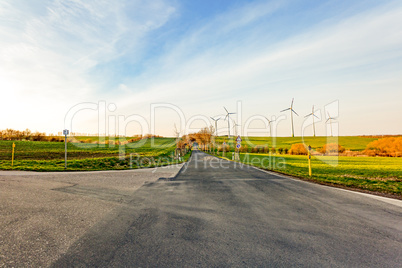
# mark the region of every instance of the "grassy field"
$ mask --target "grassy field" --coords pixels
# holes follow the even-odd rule
[[[313,175],[310,179],[308,175],[308,160],[307,156],[278,155],[260,154],[240,154],[240,159],[242,163],[250,164],[263,169],[270,170],[326,184],[378,192],[396,195],[402,198],[402,158],[380,157],[331,157],[333,156],[316,157],[312,156],[312,171]]]
[[[329,137],[319,136],[316,137],[273,137],[275,138],[267,137],[242,137],[242,146],[246,145],[249,147],[253,147],[257,145],[260,145],[278,148],[286,148],[290,149],[291,145],[297,143],[305,143],[306,145],[310,145],[313,149],[319,148],[328,143],[337,143],[344,147],[346,150],[357,151],[366,149],[367,144],[379,138],[352,136]],[[222,143],[225,139],[226,143],[227,143],[232,145],[236,143],[234,139],[228,141],[227,137],[221,137],[223,136],[217,138],[217,143]]]
[[[392,194],[402,196],[402,158],[368,157],[346,157],[312,156],[313,174],[312,178],[308,178],[308,162],[305,156],[255,154],[241,154],[241,161],[262,168],[279,172],[322,183]],[[120,146],[116,145],[87,143],[68,143],[68,170],[105,170],[160,166],[179,162],[173,156],[175,145],[175,138],[150,138]],[[22,170],[47,171],[64,171],[64,142],[48,142],[14,141],[16,145],[14,167],[11,166],[11,150],[13,141],[0,141],[0,170],[7,170],[13,169]],[[291,144],[304,142],[316,148],[335,141],[324,137],[310,137],[300,138],[280,137],[273,139],[266,137],[251,137],[247,140],[243,138],[242,144],[250,147],[258,145],[267,145],[271,148],[274,143],[276,148],[290,148]],[[367,144],[377,138],[359,137],[339,137],[338,142],[344,147],[351,150],[364,150]],[[79,137],[78,140],[94,139],[90,137]],[[187,160],[191,154],[187,154],[181,161]],[[223,141],[224,137],[218,137],[218,143]],[[134,154],[132,160],[130,162],[130,154]],[[234,145],[234,139],[228,143]],[[126,157],[119,158],[120,154]]]
[[[141,166],[150,167],[170,164],[177,161],[172,157],[175,147],[175,138],[151,138],[120,146],[116,145],[102,145],[87,143],[68,143],[68,170],[99,170],[118,169],[137,168],[137,161]],[[64,170],[64,143],[60,142],[43,142],[21,141],[14,141],[16,145],[15,151],[14,166],[11,166],[11,150],[13,141],[4,141],[0,141],[0,170],[16,169],[20,170],[53,171]],[[120,152],[125,156],[124,160],[119,159]],[[135,154],[132,159],[133,160],[130,165],[130,154]],[[190,156],[187,155],[184,160]]]

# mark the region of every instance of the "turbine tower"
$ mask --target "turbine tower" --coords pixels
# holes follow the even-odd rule
[[[268,122],[270,130],[270,135],[272,138],[272,130],[271,123],[275,121],[276,120],[270,120],[266,117],[264,115],[264,117]]]
[[[242,126],[239,124],[237,124],[233,119],[234,125],[233,125],[235,137],[236,136],[238,135],[237,130],[237,126]]]
[[[327,112],[328,116],[328,119],[326,121],[327,124],[328,120],[331,128],[331,138],[333,136],[332,127],[332,121],[330,120],[335,120],[336,118],[331,117],[329,113],[330,112]]]
[[[311,116],[313,117],[313,129],[314,137],[316,136],[315,129],[315,123],[314,118],[315,116],[318,120],[319,118],[315,115],[314,106],[313,104],[312,109],[312,113],[309,114],[305,116],[305,118]]]
[[[228,120],[228,138],[230,138],[230,114],[236,114],[234,113],[227,112],[229,111],[224,107],[223,107],[225,110],[227,114],[226,113],[225,120],[228,119],[227,122]]]
[[[210,117],[215,123],[215,137],[217,137],[217,120],[218,122],[221,118],[220,117],[216,119],[215,119],[211,117]]]
[[[289,110],[290,110],[291,116],[291,121],[292,133],[292,137],[294,137],[294,132],[293,117],[293,113],[294,113],[298,116],[297,112],[293,110],[293,106],[294,98],[292,98],[291,106],[288,108],[281,111],[282,112]]]

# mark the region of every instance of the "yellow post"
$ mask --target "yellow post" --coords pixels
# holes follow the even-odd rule
[[[308,156],[309,170],[309,175],[311,178],[312,174],[311,161],[311,146],[309,146],[308,149]]]
[[[13,165],[14,157],[14,153],[15,143],[13,143],[12,148],[12,167]]]

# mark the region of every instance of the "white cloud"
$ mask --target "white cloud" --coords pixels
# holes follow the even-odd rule
[[[273,115],[285,108],[292,97],[296,98],[295,104],[298,112],[307,114],[313,104],[320,107],[338,98],[344,110],[350,114],[349,106],[358,98],[364,99],[358,109],[369,110],[375,101],[385,101],[393,93],[397,99],[402,97],[398,87],[401,83],[402,57],[402,8],[397,2],[353,15],[347,18],[330,18],[284,39],[275,39],[270,34],[274,26],[263,24],[266,18],[275,17],[277,11],[283,12],[283,1],[251,3],[220,15],[196,28],[189,28],[179,36],[168,36],[165,44],[158,44],[158,54],[145,59],[139,74],[124,77],[123,81],[115,80],[115,89],[108,92],[103,91],[108,77],[92,76],[91,72],[99,66],[106,66],[105,76],[112,75],[107,68],[109,62],[129,58],[133,64],[159,36],[152,36],[152,32],[166,24],[175,12],[174,7],[163,1],[98,1],[94,3],[86,1],[50,1],[34,8],[21,9],[30,1],[16,2],[10,0],[0,3],[1,24],[0,30],[0,87],[11,101],[1,107],[0,112],[6,113],[17,103],[25,107],[25,111],[15,113],[13,119],[2,119],[3,127],[25,128],[26,121],[39,130],[56,131],[46,125],[50,121],[62,122],[65,112],[74,104],[84,101],[96,102],[102,99],[118,104],[118,112],[126,115],[137,113],[145,116],[149,114],[149,104],[155,102],[169,102],[180,105],[188,115],[195,114],[213,115],[221,113],[222,105],[234,106],[236,100],[243,100],[245,114],[244,119],[253,114]],[[342,125],[351,126],[355,123],[341,112],[340,134],[358,134],[360,128],[367,133],[376,131],[375,127],[343,129]],[[383,124],[376,127],[389,132],[400,131],[396,127]],[[288,121],[279,127],[279,135],[289,134]],[[367,90],[386,93],[385,95],[365,94]],[[363,113],[349,118],[365,121]],[[388,109],[377,117],[386,117],[391,113]],[[303,117],[295,119],[295,125],[302,125]],[[167,127],[161,134],[170,135],[172,130]],[[168,118],[162,118],[164,122],[170,122]]]
[[[185,37],[166,55],[149,65],[163,67],[146,70],[146,75],[134,80],[128,87],[142,89],[141,93],[135,94],[126,102],[139,104],[144,102],[163,101],[176,103],[185,107],[191,102],[190,113],[201,113],[212,114],[219,111],[222,106],[240,99],[252,104],[251,113],[276,114],[284,107],[292,96],[296,97],[299,110],[308,112],[313,104],[322,106],[337,99],[344,104],[350,105],[353,99],[364,98],[367,105],[363,109],[370,109],[376,100],[385,100],[390,96],[373,96],[364,94],[368,82],[393,78],[394,84],[377,85],[377,91],[396,91],[397,86],[401,81],[400,76],[402,69],[402,6],[386,6],[337,21],[327,21],[280,42],[268,43],[266,39],[250,35],[235,43],[230,34],[226,42],[222,40],[215,42],[216,33],[225,31],[232,22],[232,15],[223,16],[227,21],[220,19]],[[243,13],[236,11],[239,21],[247,21],[250,8]],[[359,134],[359,127],[353,129],[341,129],[341,133]],[[212,43],[204,49],[193,49],[200,43]],[[232,28],[235,36],[237,31],[246,31],[241,23],[237,28]],[[368,132],[381,132],[372,127],[364,129]],[[258,28],[264,26],[252,25],[251,30],[258,32]],[[289,131],[285,127],[279,131],[285,136]],[[393,132],[399,131],[394,127],[386,130]],[[301,126],[303,117],[296,119]],[[394,92],[398,97],[402,97],[400,92]],[[360,120],[364,120],[364,114],[360,114]],[[197,99],[199,103],[194,103],[193,99]],[[347,122],[347,115],[343,119]]]
[[[75,103],[94,99],[102,88],[102,80],[94,81],[90,75],[93,68],[100,64],[105,64],[122,56],[129,50],[141,50],[141,39],[149,32],[163,25],[175,10],[162,1],[143,2],[121,1],[99,1],[93,2],[74,0],[43,1],[30,8],[32,1],[17,1],[11,0],[2,2],[0,6],[1,19],[0,32],[0,88],[8,102],[0,107],[2,115],[7,111],[14,110],[13,118],[3,119],[3,127],[14,127],[18,128],[33,127],[40,129],[49,129],[49,120],[44,118],[49,117],[59,125],[63,123],[64,113]],[[38,108],[38,104],[46,108],[46,112]],[[15,109],[16,105],[23,108]]]

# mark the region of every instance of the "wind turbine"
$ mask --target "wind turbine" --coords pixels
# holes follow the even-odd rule
[[[223,107],[225,110],[227,114],[226,113],[225,120],[228,119],[227,122],[228,120],[228,138],[230,138],[230,114],[236,114],[234,113],[229,113],[227,109],[224,107]]]
[[[331,117],[329,113],[330,112],[327,112],[328,116],[328,119],[326,121],[327,124],[328,120],[331,128],[331,138],[333,136],[332,129],[332,121],[330,120],[335,120],[336,118]]]
[[[242,126],[239,124],[237,124],[233,119],[234,125],[233,127],[234,129],[235,136],[237,136],[237,126]]]
[[[215,136],[217,136],[217,120],[218,122],[221,118],[220,117],[216,119],[213,118],[213,117],[209,117],[215,122]]]
[[[293,106],[294,98],[292,98],[291,106],[288,108],[281,111],[282,112],[289,110],[291,111],[291,121],[292,133],[292,137],[294,137],[294,132],[293,117],[293,113],[294,113],[298,116],[297,112],[293,110]]]
[[[264,115],[264,118],[268,121],[270,130],[270,135],[272,138],[272,132],[271,123],[275,121],[276,120],[270,120],[266,117]]]
[[[313,129],[314,137],[316,136],[315,131],[315,125],[314,118],[315,116],[318,120],[319,118],[315,115],[314,111],[315,113],[314,108],[314,104],[312,107],[312,113],[309,114],[305,116],[305,118],[311,116],[313,116]]]

